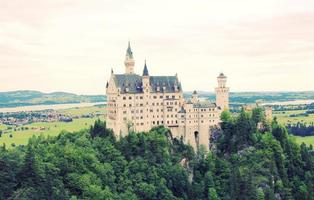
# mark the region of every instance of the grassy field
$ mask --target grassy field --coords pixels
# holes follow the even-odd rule
[[[71,132],[89,128],[98,118],[97,116],[93,118],[83,118],[75,119],[71,122],[46,122],[34,123],[20,127],[14,128],[13,126],[11,130],[6,130],[7,129],[7,126],[3,125],[0,125],[0,130],[5,130],[5,134],[0,137],[0,145],[5,144],[8,148],[12,148],[12,144],[19,145],[25,145],[28,141],[33,135],[37,136],[41,135],[46,136],[57,136],[63,130]],[[57,112],[69,115],[70,116],[77,116],[81,115],[88,114],[104,113],[104,108],[102,107],[93,106],[93,107],[74,108],[62,110],[58,110]],[[99,117],[102,120],[105,120],[103,115]]]
[[[104,106],[91,106],[93,107],[89,107],[73,108],[61,110],[58,110],[58,112],[66,115],[74,116],[78,116],[86,114],[103,114],[105,113],[105,109]]]
[[[301,114],[305,112],[305,110],[297,110],[295,111],[278,111],[274,112],[274,116],[276,116],[278,120],[281,124],[288,124],[288,123],[292,124],[296,124],[297,122],[301,122],[309,124],[310,123],[314,122],[314,114],[310,114],[309,116],[302,116],[294,117],[290,117],[290,115],[295,114]]]
[[[3,130],[7,128],[7,126],[2,124],[0,124],[0,130]]]
[[[19,130],[15,131],[13,130],[7,133],[3,134],[1,138],[0,137],[0,142],[1,146],[4,142],[5,143],[7,147],[11,147],[11,144],[19,145],[23,145],[27,144],[29,138],[33,136],[33,135],[37,136],[41,135],[46,136],[56,136],[61,133],[60,132],[64,130],[72,132],[74,131],[78,131],[83,129],[87,129],[94,123],[97,118],[83,118],[79,119],[74,119],[73,122],[65,123],[67,122],[55,122],[47,123],[49,122],[39,123],[34,123],[23,127],[28,127],[28,130]],[[12,137],[9,136],[12,135]]]
[[[290,117],[290,115],[295,114],[301,114],[305,112],[305,110],[298,110],[294,111],[278,111],[274,112],[274,116],[276,116],[279,123],[284,124],[295,124],[299,122],[305,123],[309,124],[314,122],[314,114],[308,115],[310,116],[304,116]],[[304,143],[308,145],[312,144],[314,147],[314,136],[301,137],[299,136],[292,136],[295,138],[296,142],[300,144]]]
[[[7,129],[8,133],[3,134],[0,138],[0,144],[1,146],[4,142],[9,149],[13,143],[16,145],[22,145],[27,144],[29,138],[34,135],[39,136],[39,135],[50,136],[54,136],[58,135],[61,131],[65,130],[71,132],[89,128],[94,122],[98,118],[86,118],[74,119],[73,122],[65,123],[67,122],[57,122],[47,123],[49,122],[41,123],[33,123],[29,125],[24,126],[24,130],[21,131],[21,127],[18,127],[18,130],[14,131],[14,127],[12,130],[8,130]],[[314,114],[307,117],[300,116],[296,117],[288,117],[292,114],[297,114],[304,113],[304,110],[299,110],[297,111],[274,112],[274,116],[276,116],[278,120],[281,124],[304,122],[309,123],[314,122]],[[66,115],[73,116],[80,116],[86,114],[105,114],[105,108],[101,106],[94,106],[92,107],[72,108],[70,109],[58,110],[58,112]],[[310,144],[314,145],[314,136],[307,137],[303,137],[293,136],[299,144],[303,143]],[[0,124],[0,130],[6,130],[8,127]],[[100,119],[104,120],[103,115]],[[25,130],[26,126],[29,130]],[[9,136],[12,135],[12,137]]]
[[[298,144],[306,143],[304,144],[308,145],[312,144],[314,147],[314,136],[301,137],[299,136],[293,136]]]

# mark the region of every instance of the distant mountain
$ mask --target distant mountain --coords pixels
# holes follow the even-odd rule
[[[20,91],[0,92],[0,108],[7,107],[27,106],[36,105],[42,105],[59,104],[72,103],[101,102],[105,102],[106,100],[106,96],[104,95],[78,95],[70,93],[62,92],[44,93],[36,91],[27,90],[24,90]]]
[[[38,91],[24,90],[20,91],[4,92],[0,92],[0,108],[11,107],[37,105],[63,104],[67,103],[100,102],[106,102],[106,95],[78,95],[71,93],[62,92],[44,93]],[[257,102],[276,102],[298,100],[314,100],[314,91],[308,91],[306,92],[234,92],[230,93],[230,100],[231,104],[249,104]],[[213,101],[215,100],[215,94],[211,92],[198,91],[199,96],[202,98],[209,99]],[[184,97],[187,98],[191,97],[192,92],[184,92]]]
[[[231,92],[230,95],[230,102],[233,104],[249,104],[258,102],[262,103],[267,102],[267,103],[272,102],[281,102],[285,101],[302,100],[314,100],[314,91],[306,91],[302,92]],[[213,101],[215,100],[215,94],[211,92],[198,91],[199,97],[209,99]],[[189,98],[192,94],[192,92],[184,92],[184,94],[185,98]]]

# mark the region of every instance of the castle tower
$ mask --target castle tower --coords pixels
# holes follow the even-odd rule
[[[124,60],[125,68],[125,73],[128,74],[134,74],[134,68],[135,62],[133,57],[133,53],[131,49],[130,42],[128,42],[128,47],[126,53],[125,62]]]
[[[266,106],[265,109],[265,116],[266,120],[271,121],[273,118],[272,107],[270,106]]]
[[[198,94],[196,90],[194,90],[194,92],[192,94],[191,98],[191,102],[194,104],[198,102],[199,101],[198,98]]]
[[[146,59],[145,62],[143,72],[142,78],[143,88],[143,92],[145,93],[147,93],[151,92],[149,90],[150,86],[149,79],[149,74],[146,62]]]
[[[146,59],[145,62],[142,77],[142,87],[144,95],[144,104],[145,108],[143,111],[143,117],[144,129],[145,131],[149,131],[151,127],[151,121],[149,116],[150,114],[149,110],[151,101],[150,98],[150,91],[151,93],[150,86],[150,79],[148,70],[146,62]]]
[[[221,108],[221,110],[229,109],[229,87],[226,87],[227,78],[223,73],[219,73],[221,74],[217,77],[218,85],[219,86],[215,89],[216,93],[216,105]]]

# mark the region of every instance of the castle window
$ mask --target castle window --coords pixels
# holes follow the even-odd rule
[[[158,96],[153,96],[154,99],[158,98],[156,97]]]
[[[129,104],[129,107],[132,107],[132,104]]]
[[[160,99],[163,99],[163,96],[161,94]]]
[[[126,107],[126,104],[124,104],[123,107]]]
[[[123,97],[123,100],[126,100],[126,97]]]
[[[133,98],[130,96],[129,99],[130,100]]]
[[[169,95],[166,95],[166,99],[169,99]]]
[[[141,97],[140,95],[140,99],[143,99],[142,95]]]
[[[123,114],[126,114],[127,112],[128,111],[123,111]]]
[[[175,99],[175,96],[173,94],[172,99]]]

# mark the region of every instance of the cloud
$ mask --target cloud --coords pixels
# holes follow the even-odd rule
[[[127,40],[131,39],[136,61],[136,72],[141,72],[144,59],[147,59],[151,74],[173,74],[178,73],[185,89],[212,90],[215,86],[215,77],[220,71],[224,71],[229,75],[233,90],[280,90],[309,89],[314,88],[314,83],[308,82],[310,74],[314,72],[314,21],[313,2],[305,0],[296,1],[292,0],[265,1],[251,0],[228,1],[230,0],[168,1],[164,0],[158,1],[137,0],[133,1],[105,0],[40,0],[1,0],[0,5],[0,68],[2,72],[0,79],[8,84],[0,85],[0,90],[27,89],[36,89],[45,91],[60,90],[81,93],[104,93],[104,85],[110,74],[110,68],[114,68],[115,72],[124,72],[123,62]],[[275,80],[278,75],[290,81]]]

